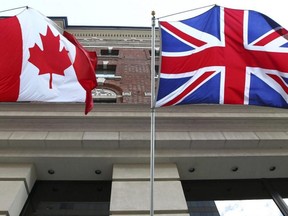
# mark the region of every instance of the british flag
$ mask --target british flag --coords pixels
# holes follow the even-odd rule
[[[161,33],[161,55],[160,76],[156,103],[156,107],[183,104],[243,104],[280,107],[288,108],[288,49],[287,30],[268,17],[258,12],[250,10],[241,10],[226,8],[216,5],[204,13],[192,18],[180,21],[160,21],[159,25]]]

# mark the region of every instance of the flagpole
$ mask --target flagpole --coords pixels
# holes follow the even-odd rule
[[[152,20],[151,37],[152,35],[151,42],[151,130],[150,149],[150,216],[154,216],[154,178],[155,158],[155,104],[155,54],[155,11],[152,11],[151,16],[152,14]]]
[[[18,7],[4,10],[0,11],[0,13],[8,12],[9,11],[21,9],[25,8],[28,9],[28,6],[21,6],[23,7]]]
[[[185,13],[197,10],[203,9],[208,7],[212,7],[216,5],[217,4],[213,4],[209,5],[200,7],[187,10],[175,13],[160,17],[157,18],[158,20],[169,17]]]

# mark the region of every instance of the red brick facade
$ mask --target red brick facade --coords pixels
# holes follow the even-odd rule
[[[117,103],[134,104],[140,103],[146,104],[150,103],[150,95],[151,89],[150,80],[151,74],[150,70],[151,66],[151,62],[150,53],[148,49],[142,48],[114,48],[120,51],[118,56],[101,55],[101,48],[95,48],[98,56],[98,65],[103,65],[103,61],[108,61],[108,65],[116,65],[115,76],[118,78],[107,78],[102,86],[97,87],[107,89],[114,91],[117,95]]]

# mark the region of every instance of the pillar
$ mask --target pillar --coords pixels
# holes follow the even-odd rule
[[[149,164],[115,164],[113,168],[112,185],[110,209],[110,216],[142,215],[144,216],[150,214],[150,168]],[[189,216],[187,204],[184,195],[177,168],[175,164],[156,164],[155,167],[154,196],[154,215],[165,216],[165,215],[184,216]]]
[[[0,164],[0,216],[19,216],[24,206],[29,194],[31,191],[36,180],[36,174],[34,166],[31,164]]]

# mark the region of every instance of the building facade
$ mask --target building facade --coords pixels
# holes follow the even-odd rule
[[[54,17],[55,22],[61,27],[76,36],[85,48],[96,51],[98,56],[98,64],[96,74],[98,86],[93,93],[95,105],[93,111],[84,116],[84,104],[72,103],[0,103],[0,215],[12,216],[21,215],[149,215],[151,204],[150,160],[151,150],[151,112],[150,108],[151,92],[150,86],[151,72],[151,28],[126,27],[69,26],[66,17]],[[156,109],[155,176],[153,200],[155,215],[196,216],[215,216],[228,214],[248,211],[254,215],[288,215],[286,201],[288,193],[288,110],[264,107],[229,105],[191,105]],[[156,72],[158,71],[160,38],[157,32],[156,39]]]

